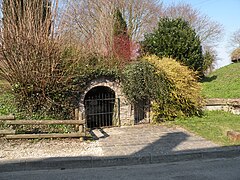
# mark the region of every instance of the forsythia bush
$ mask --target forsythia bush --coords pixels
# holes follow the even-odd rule
[[[156,56],[148,56],[143,58],[139,61],[126,67],[123,73],[123,90],[130,100],[138,101],[147,99],[152,101],[153,119],[156,121],[167,120],[172,119],[176,117],[196,115],[200,115],[203,102],[200,94],[201,88],[200,83],[196,80],[196,76],[195,72],[191,70],[186,66],[181,65],[180,63],[172,59],[168,58],[160,58]]]
[[[166,75],[166,77],[170,83],[171,87],[169,95],[164,102],[163,102],[161,97],[156,98],[153,104],[154,119],[165,118],[172,118],[176,117],[183,116],[199,115],[201,111],[201,108],[203,104],[203,100],[200,94],[201,90],[201,84],[196,80],[196,76],[195,72],[191,70],[186,66],[181,65],[180,63],[172,59],[168,58],[163,58],[161,59],[156,56],[151,56],[143,58],[145,59],[156,67],[158,74],[158,72],[162,73],[162,70]]]

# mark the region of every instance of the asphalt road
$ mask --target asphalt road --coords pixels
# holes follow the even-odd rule
[[[51,170],[25,171],[21,171],[4,173],[0,173],[0,180],[70,180],[74,179],[78,180],[93,179],[101,180],[116,179],[133,180],[137,179],[148,180],[158,179],[169,180],[214,180],[240,180],[240,156],[236,158],[219,159],[203,160],[187,161],[172,163],[150,164],[145,165],[125,166],[108,167],[100,168],[76,169]]]

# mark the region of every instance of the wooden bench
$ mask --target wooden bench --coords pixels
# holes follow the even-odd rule
[[[6,138],[7,139],[24,139],[43,138],[78,138],[76,137],[82,138],[86,136],[85,126],[85,122],[82,120],[15,120],[15,117],[12,115],[8,115],[10,116],[0,116],[0,122],[1,122],[6,125],[76,125],[78,128],[78,132],[74,133],[63,133],[35,134],[15,134],[15,131],[13,130],[0,130],[0,136],[2,136]]]

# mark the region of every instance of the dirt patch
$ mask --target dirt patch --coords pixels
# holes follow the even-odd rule
[[[22,159],[29,158],[42,158],[53,157],[86,156],[90,156],[101,155],[102,153],[102,149],[98,146],[98,142],[97,141],[89,142],[88,141],[82,142],[77,138],[75,138],[70,139],[56,139],[50,140],[52,139],[34,140],[13,140],[9,141],[9,140],[0,139],[0,160]]]

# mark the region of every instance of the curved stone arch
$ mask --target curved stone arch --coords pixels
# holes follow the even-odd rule
[[[84,114],[85,114],[84,100],[87,93],[92,89],[96,87],[101,87],[101,86],[110,88],[112,90],[115,92],[115,98],[119,98],[122,97],[121,89],[119,81],[115,81],[104,78],[101,78],[93,80],[86,86],[86,88],[85,90],[80,97],[79,107],[79,111]]]

